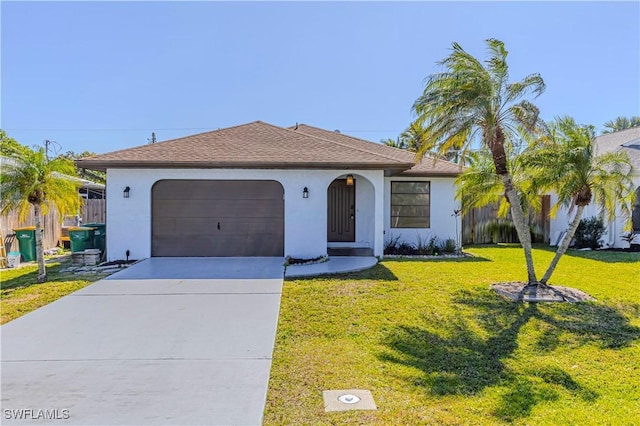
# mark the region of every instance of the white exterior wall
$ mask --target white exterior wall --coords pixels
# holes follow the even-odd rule
[[[458,232],[460,232],[459,218],[453,216],[454,210],[459,209],[459,204],[454,198],[455,189],[454,178],[432,177],[428,178],[418,177],[393,177],[385,179],[384,217],[385,241],[400,236],[399,242],[405,242],[416,246],[419,237],[428,242],[432,235],[443,241],[447,239],[456,240],[456,221],[458,221]],[[431,182],[430,187],[430,228],[391,228],[390,224],[391,204],[391,181],[426,181]]]
[[[621,238],[627,231],[625,229],[630,219],[623,215],[618,207],[615,219],[611,221],[604,220],[605,229],[605,233],[602,238],[604,242],[604,247],[624,248],[628,248],[628,243]],[[569,215],[568,209],[563,207],[558,209],[556,217],[550,219],[550,229],[551,245],[556,245],[556,240],[561,232],[566,231],[575,214],[575,208]],[[584,219],[599,215],[599,207],[593,203],[585,207],[582,217]],[[634,184],[634,189],[640,187],[640,177],[637,176],[633,178]],[[551,196],[551,206],[556,205],[558,198],[554,192]],[[636,237],[636,243],[640,243],[640,237]]]
[[[385,184],[382,170],[289,170],[203,169],[107,169],[107,186],[109,195],[107,199],[107,252],[108,260],[124,259],[126,250],[130,250],[130,258],[139,259],[151,257],[151,190],[154,183],[160,180],[172,179],[239,180],[274,180],[280,182],[284,189],[285,199],[285,256],[310,258],[327,254],[327,188],[333,180],[349,173],[354,175],[357,180],[356,193],[356,240],[370,245],[376,256],[382,256],[384,241],[384,225],[382,216]],[[130,198],[124,198],[121,193],[126,186],[130,186]],[[302,195],[304,186],[309,189],[309,198],[304,199]]]

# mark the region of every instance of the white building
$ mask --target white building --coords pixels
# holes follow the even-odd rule
[[[461,171],[457,164],[427,158],[415,166],[413,153],[306,125],[284,128],[257,121],[238,126],[100,155],[76,161],[79,167],[107,171],[107,254],[109,260],[122,259],[128,252],[131,258],[174,256],[287,256],[299,258],[313,258],[326,255],[337,248],[360,249],[360,253],[382,256],[385,239],[397,237],[402,241],[415,244],[419,238],[426,240],[434,235],[442,240],[456,237],[456,219],[452,214],[457,205],[454,199],[454,179]]]
[[[634,241],[635,244],[640,244],[640,126],[629,129],[603,135],[596,138],[596,155],[608,152],[615,152],[619,151],[626,152],[629,156],[634,169],[633,182],[636,189],[636,201],[633,207],[633,232],[637,234]],[[627,248],[629,244],[621,238],[629,231],[625,231],[625,223],[629,220],[618,210],[615,219],[611,221],[605,221],[605,227],[606,233],[603,237],[605,247]],[[567,229],[572,216],[568,214],[567,209],[563,208],[558,211],[556,218],[552,219],[550,232],[552,245],[556,245],[561,234]],[[599,215],[599,207],[593,203],[586,207],[583,213],[583,219]],[[557,202],[557,196],[552,193],[551,198],[552,205]]]

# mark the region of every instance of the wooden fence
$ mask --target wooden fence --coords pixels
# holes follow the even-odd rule
[[[15,228],[31,226],[35,224],[33,209],[24,221],[20,221],[16,211],[11,211],[6,215],[0,215],[0,228],[5,239],[5,246],[7,251],[18,251],[18,241],[13,237]],[[57,247],[60,243],[60,239],[62,235],[63,220],[56,209],[53,206],[44,217],[42,223],[44,231],[43,245],[45,250],[51,248]],[[106,199],[85,199],[83,203],[82,211],[80,213],[81,223],[106,223]],[[64,225],[76,225],[75,216],[71,218],[67,217],[64,221]]]
[[[513,225],[510,219],[510,215],[504,219],[498,219],[498,204],[496,203],[478,209],[474,209],[462,218],[462,245],[506,242],[504,243],[519,242]],[[530,214],[530,220],[533,237],[533,242],[537,242],[542,243],[549,242],[550,236],[550,221],[549,217],[550,207],[550,196],[546,195],[542,197],[542,207],[541,212]]]

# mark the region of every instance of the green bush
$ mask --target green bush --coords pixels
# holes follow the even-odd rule
[[[604,232],[604,225],[601,218],[593,217],[590,218],[582,219],[579,224],[574,237],[575,245],[574,243],[574,248],[586,248],[597,249],[602,245],[600,240]]]
[[[454,239],[448,238],[450,239],[445,240],[442,245],[441,250],[444,253],[455,253],[456,251],[456,242]]]

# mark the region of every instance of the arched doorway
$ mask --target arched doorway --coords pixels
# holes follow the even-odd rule
[[[351,255],[372,255],[375,244],[375,203],[376,195],[373,183],[365,177],[357,174],[344,174],[336,178],[328,185],[327,192],[327,245],[329,249],[344,248],[357,249],[343,252]],[[332,253],[336,250],[328,250]]]
[[[336,179],[328,186],[327,201],[328,208],[327,211],[327,242],[355,242],[356,233],[355,188],[355,180],[352,176],[350,180],[346,179]]]

